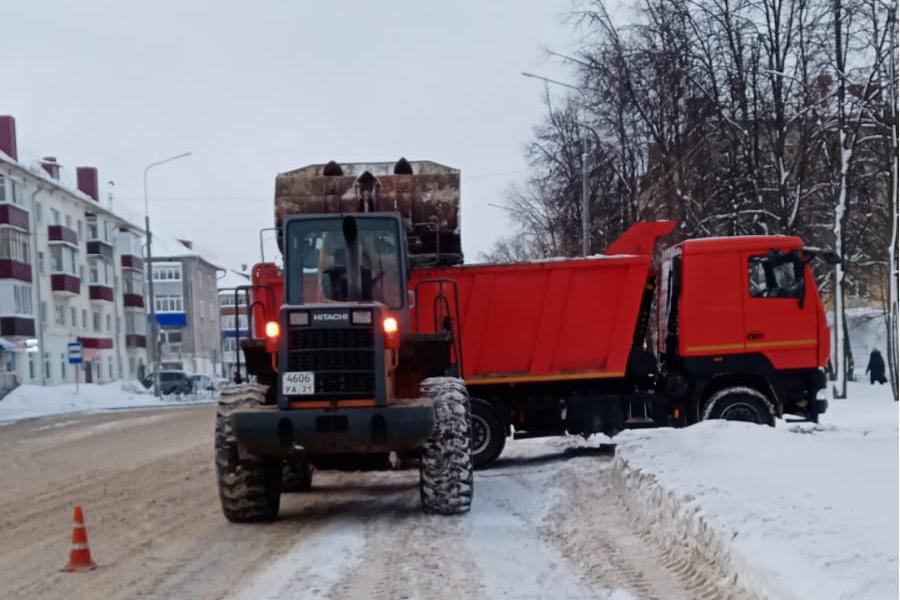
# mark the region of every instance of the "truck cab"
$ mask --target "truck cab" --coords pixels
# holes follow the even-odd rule
[[[685,241],[668,249],[661,258],[658,292],[658,348],[663,369],[663,381],[668,395],[682,402],[685,417],[689,423],[701,420],[709,407],[709,401],[717,392],[728,387],[742,386],[763,394],[775,417],[790,414],[816,421],[828,404],[816,396],[825,385],[824,367],[829,353],[829,334],[823,308],[809,263],[814,254],[804,249],[801,239],[791,236],[740,236],[725,238],[708,238]]]

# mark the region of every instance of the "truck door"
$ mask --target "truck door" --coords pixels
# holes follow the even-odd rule
[[[817,365],[818,336],[818,324],[816,308],[817,298],[809,297],[810,282],[805,281],[809,273],[796,253],[776,251],[764,252],[757,251],[744,253],[745,291],[744,313],[746,352],[758,352],[764,354],[776,369],[809,368]]]

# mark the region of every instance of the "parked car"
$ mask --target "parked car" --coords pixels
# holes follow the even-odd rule
[[[211,392],[217,391],[213,379],[206,375],[199,374],[189,375],[192,385],[192,389],[194,393]]]
[[[189,394],[193,392],[194,388],[191,378],[186,372],[177,370],[165,370],[160,372],[160,391],[162,395],[179,394]],[[153,374],[149,374],[142,381],[143,385],[149,389],[153,388]]]

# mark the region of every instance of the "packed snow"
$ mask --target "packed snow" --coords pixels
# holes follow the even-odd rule
[[[709,421],[681,430],[630,431],[617,437],[617,468],[633,482],[629,491],[640,499],[669,502],[675,516],[668,525],[695,529],[709,526],[716,539],[726,544],[734,570],[752,587],[771,598],[863,599],[897,598],[898,592],[898,410],[888,387],[849,383],[848,400],[833,400],[819,425],[780,422],[776,429],[741,423]]]
[[[173,395],[163,396],[158,399],[138,382],[115,382],[107,384],[78,384],[67,384],[55,386],[21,385],[0,400],[0,424],[5,424],[26,419],[73,413],[87,413],[114,410],[144,408],[161,408],[211,402],[211,395],[195,395],[185,396]]]

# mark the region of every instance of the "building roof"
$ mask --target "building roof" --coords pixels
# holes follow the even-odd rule
[[[246,285],[250,283],[251,279],[249,274],[229,269],[224,269],[224,275],[217,278],[216,286],[219,290],[235,288],[241,285]]]

